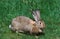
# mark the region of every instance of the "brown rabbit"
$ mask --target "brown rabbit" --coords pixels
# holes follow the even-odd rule
[[[40,13],[40,11],[38,10],[34,10],[32,13],[32,14],[34,18],[36,23],[40,29],[44,29],[45,28],[45,24],[43,20],[41,20]]]
[[[34,33],[38,34],[36,33],[41,33],[42,31],[43,30],[39,29],[35,22],[36,21],[34,21],[31,19],[25,16],[19,16],[15,18],[12,20],[12,22],[10,26],[9,24],[9,28],[14,31],[21,32],[25,32],[26,31],[30,32],[30,34]]]

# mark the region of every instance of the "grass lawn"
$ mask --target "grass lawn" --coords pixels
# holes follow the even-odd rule
[[[45,35],[39,35],[38,39],[60,39],[60,0],[0,0],[0,39],[36,39],[35,36],[25,34],[21,33],[19,33],[19,36],[17,33],[13,32],[8,28],[9,24],[11,24],[11,21],[14,17],[23,15],[24,16],[30,17],[32,20],[33,18],[31,13],[33,13],[29,10],[34,9],[40,9],[41,14],[41,18],[45,21],[46,27],[44,31],[45,33]]]

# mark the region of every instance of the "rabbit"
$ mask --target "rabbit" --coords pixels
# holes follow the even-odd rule
[[[45,23],[41,18],[39,9],[35,10],[33,10],[32,13],[34,19],[39,28],[43,30],[45,27]]]
[[[9,25],[9,28],[14,31],[19,32],[29,32],[30,34],[34,33],[37,34],[42,32],[42,30],[38,28],[38,25],[37,27],[36,22],[29,18],[25,16],[19,16],[17,17],[12,19],[11,25]]]

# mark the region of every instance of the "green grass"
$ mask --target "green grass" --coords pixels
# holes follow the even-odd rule
[[[24,33],[19,33],[19,36],[17,33],[13,32],[8,28],[9,24],[11,24],[11,20],[15,17],[17,16],[21,16],[21,15],[29,17],[33,19],[32,15],[30,10],[33,9],[40,9],[41,14],[41,18],[45,21],[46,27],[44,31],[45,31],[45,35],[39,35],[38,39],[60,39],[60,0],[0,0],[0,39],[36,39],[35,36],[23,34]]]

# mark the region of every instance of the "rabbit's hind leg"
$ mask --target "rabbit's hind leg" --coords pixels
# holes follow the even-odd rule
[[[23,33],[25,31],[19,30],[19,32]]]
[[[21,33],[25,32],[21,30],[18,31],[15,32],[18,33],[20,32]]]

